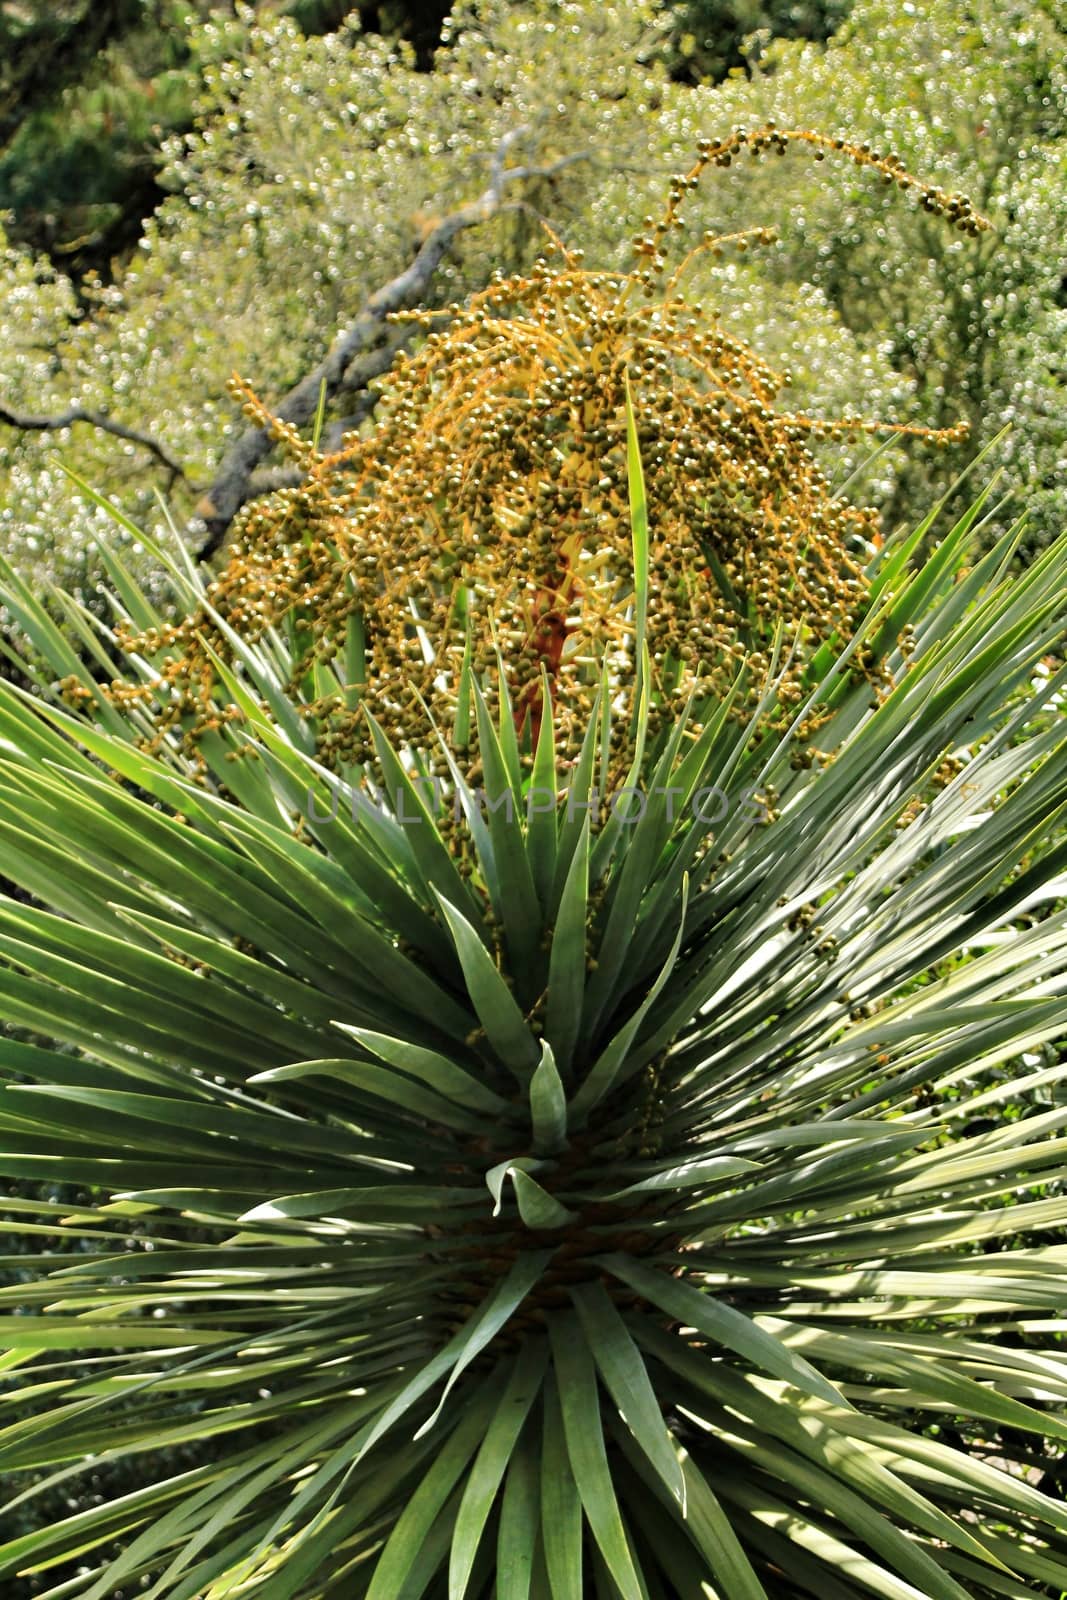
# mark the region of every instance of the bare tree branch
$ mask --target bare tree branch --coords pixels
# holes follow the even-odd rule
[[[189,482],[184,468],[159,441],[152,436],[118,422],[104,414],[73,405],[63,413],[47,416],[20,413],[0,402],[0,422],[21,431],[58,431],[79,423],[83,423],[145,448],[176,478]]]
[[[547,167],[506,166],[508,153],[530,130],[524,125],[511,131],[499,143],[492,158],[488,186],[478,198],[443,218],[428,234],[408,267],[371,294],[351,325],[337,335],[323,360],[284,395],[273,411],[279,419],[296,426],[306,425],[316,412],[323,383],[329,400],[340,393],[361,393],[389,367],[408,336],[387,320],[391,313],[418,305],[456,235],[493,218],[502,208],[505,186],[536,177],[549,177],[586,156],[577,152]],[[277,487],[298,480],[255,472],[275,444],[269,429],[249,428],[234,443],[225,456],[208,491],[196,509],[209,534],[198,553],[201,560],[208,560],[221,544],[237,511],[266,481]],[[364,416],[373,406],[373,397],[360,402]]]

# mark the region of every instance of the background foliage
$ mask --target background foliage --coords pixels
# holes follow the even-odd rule
[[[493,269],[519,267],[539,251],[545,216],[596,265],[617,266],[628,258],[627,236],[702,134],[773,116],[864,138],[949,187],[968,191],[998,226],[988,241],[952,240],[858,172],[844,196],[790,156],[758,177],[746,200],[729,172],[693,199],[691,227],[726,229],[740,216],[781,230],[776,247],[701,267],[689,283],[750,341],[793,369],[793,403],[832,415],[852,407],[935,425],[966,415],[980,442],[1012,422],[1002,453],[1009,488],[1026,492],[1033,550],[1062,524],[1064,284],[1067,211],[1063,3],[979,0],[966,13],[944,0],[898,7],[881,0],[859,3],[827,41],[757,38],[744,68],[717,83],[678,62],[688,39],[728,37],[725,13],[704,7],[700,28],[685,6],[657,10],[645,0],[541,0],[519,7],[488,0],[456,7],[432,72],[422,71],[399,12],[366,15],[393,34],[364,31],[357,12],[340,24],[329,6],[184,7],[182,25],[129,21],[56,100],[38,106],[2,160],[12,214],[0,253],[0,326],[6,357],[0,404],[44,414],[76,402],[152,430],[183,465],[188,480],[171,483],[145,451],[79,425],[68,435],[0,431],[0,513],[3,542],[19,561],[88,589],[97,581],[90,539],[103,525],[54,467],[57,454],[150,522],[157,488],[170,492],[179,521],[187,519],[237,423],[224,384],[236,367],[268,401],[308,369],[372,290],[406,263],[436,216],[481,190],[495,142],[521,124],[529,128],[514,159],[548,161],[582,151],[587,158],[524,189],[523,203],[458,242],[435,282],[440,301],[481,286]],[[83,275],[68,273],[73,258],[28,244],[49,168],[30,159],[58,115],[95,161],[102,137],[90,105],[148,85],[167,114],[127,110],[107,162],[142,164],[166,196],[144,220],[136,246]],[[929,460],[904,447],[883,456],[869,486],[893,525],[915,520],[962,459]],[[820,32],[840,19],[827,8],[812,22],[768,11],[771,29]],[[715,73],[734,59],[726,43]]]
[[[188,131],[194,122],[197,87],[212,48],[196,24],[209,19],[233,17],[234,6],[224,0],[62,0],[56,5],[36,0],[13,0],[0,8],[0,209],[11,208],[19,241],[54,252],[77,276],[94,267],[107,273],[116,254],[123,255],[136,244],[143,220],[164,198],[158,177],[167,136]],[[429,65],[446,8],[439,0],[417,5],[387,2],[355,8],[367,27],[411,39],[422,66]],[[290,16],[305,35],[331,31],[353,9],[348,0],[254,0],[252,14]]]

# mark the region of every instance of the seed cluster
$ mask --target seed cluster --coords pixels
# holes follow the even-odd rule
[[[321,758],[338,768],[369,756],[366,706],[396,742],[426,743],[426,708],[459,747],[472,741],[461,693],[463,663],[507,693],[520,738],[533,747],[549,683],[564,749],[581,739],[602,673],[621,686],[634,671],[636,615],[627,456],[627,395],[632,399],[648,499],[650,540],[647,621],[653,735],[695,693],[699,702],[723,696],[745,660],[757,685],[779,622],[798,644],[780,696],[783,717],[799,702],[809,649],[853,626],[866,602],[863,545],[877,533],[877,514],[834,496],[811,447],[831,435],[890,429],[947,444],[963,433],[849,418],[820,421],[775,406],[788,375],[776,373],[708,309],[685,301],[678,279],[696,254],[770,243],[768,228],[702,238],[668,271],[670,236],[684,231],[683,201],[708,166],[727,167],[739,152],[783,152],[790,143],[846,154],[970,234],[988,226],[965,199],[918,182],[895,157],[811,132],[767,127],[701,143],[692,171],[672,179],[662,215],[646,218],[633,244],[636,266],[627,274],[596,272],[554,237],[527,275],[502,278],[445,314],[407,313],[424,338],[384,379],[374,428],[324,455],[270,414],[248,387],[234,380],[247,414],[273,434],[304,471],[303,482],[247,507],[208,598],[228,625],[249,640],[284,622],[295,660],[293,688],[316,723]],[[130,650],[167,652],[154,709],[160,729],[183,726],[192,748],[204,725],[233,716],[205,645],[232,660],[224,633],[203,613],[163,633],[124,640]],[[144,692],[115,684],[116,696]]]

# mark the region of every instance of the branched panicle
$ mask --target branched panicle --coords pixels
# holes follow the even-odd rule
[[[964,433],[853,418],[816,420],[776,404],[787,379],[726,329],[712,309],[686,303],[679,280],[694,255],[772,243],[768,227],[701,239],[670,268],[671,235],[685,235],[684,199],[707,167],[796,146],[845,154],[970,235],[988,226],[967,200],[912,178],[897,158],[804,129],[785,131],[771,126],[702,142],[692,170],[672,180],[661,216],[644,218],[627,275],[594,271],[553,236],[546,255],[523,276],[501,278],[446,314],[399,313],[425,327],[423,343],[385,378],[375,427],[330,455],[315,450],[235,378],[234,391],[257,426],[268,427],[305,474],[301,482],[247,508],[209,598],[212,606],[237,633],[252,640],[285,621],[297,645],[294,684],[316,719],[320,757],[337,769],[369,755],[365,707],[397,742],[425,743],[425,706],[445,728],[454,726],[465,654],[480,679],[501,665],[519,733],[536,743],[546,674],[567,746],[574,752],[603,672],[620,684],[635,670],[635,606],[626,453],[626,388],[631,390],[648,490],[651,543],[646,638],[651,664],[650,730],[655,735],[694,694],[698,703],[724,695],[746,661],[755,687],[767,669],[774,630],[783,622],[797,648],[779,696],[780,716],[792,716],[812,647],[847,635],[865,609],[867,552],[878,531],[877,514],[835,496],[811,448],[829,436],[890,430],[946,445]],[[169,652],[157,727],[181,727],[191,749],[202,727],[237,710],[223,705],[207,643],[225,660],[232,652],[211,615],[198,614],[165,633],[127,639],[130,650]],[[315,665],[343,668],[323,689]],[[114,685],[120,699],[147,692]]]

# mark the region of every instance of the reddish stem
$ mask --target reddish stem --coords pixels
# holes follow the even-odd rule
[[[565,642],[574,629],[568,626],[560,607],[568,608],[577,588],[568,565],[552,587],[541,591],[536,603],[535,622],[530,641],[534,649],[537,668],[544,664],[550,685],[554,685],[561,663]],[[530,717],[532,747],[536,749],[543,717],[544,701],[542,680],[539,674],[531,678],[515,704],[514,719],[517,733],[521,734],[527,713]]]

